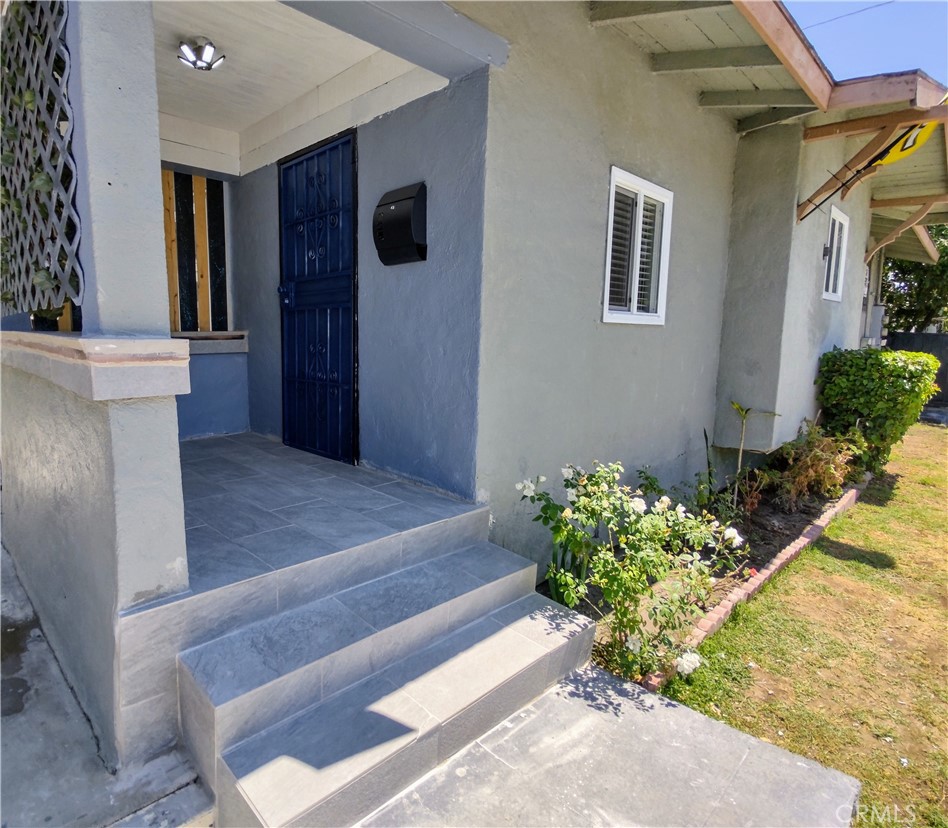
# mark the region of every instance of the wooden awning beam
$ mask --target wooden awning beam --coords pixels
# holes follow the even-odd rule
[[[806,107],[810,109],[814,109],[813,105],[806,93],[801,90],[784,90],[753,90],[709,91],[701,92],[699,96],[699,106],[707,108],[740,107],[754,107],[758,106],[775,107]]]
[[[750,46],[657,53],[651,55],[651,72],[662,73],[711,70],[718,69],[780,66],[780,59],[766,46]]]
[[[902,128],[897,126],[887,128],[882,130],[808,198],[799,204],[797,210],[797,220],[801,221],[814,210],[818,208],[822,199],[826,197],[842,186],[852,182],[852,186],[858,185],[858,179],[853,180],[854,176],[860,173],[865,165],[886,148],[899,133]]]
[[[872,132],[888,128],[905,128],[934,121],[942,123],[948,122],[948,106],[936,106],[925,110],[917,109],[908,109],[877,115],[810,127],[804,131],[804,143],[839,137],[848,137]]]
[[[870,167],[865,167],[858,173],[853,178],[849,183],[844,186],[841,192],[841,199],[844,200],[854,191],[857,186],[867,179],[877,174],[882,168],[878,166],[872,166]]]
[[[730,6],[732,0],[635,0],[631,2],[598,2],[594,0],[590,5],[590,21],[593,26],[602,26],[648,18],[658,18],[693,12],[704,9],[711,9]]]
[[[926,227],[920,224],[916,224],[912,228],[929,257],[933,263],[937,263],[940,257],[940,253]]]
[[[914,206],[921,205],[925,203],[942,204],[948,203],[948,193],[943,193],[934,195],[931,194],[884,199],[872,199],[869,206],[873,209],[877,209]]]
[[[872,247],[867,253],[864,260],[867,264],[877,252],[894,241],[906,231],[919,223],[931,210],[935,205],[936,202],[932,201],[925,204],[918,210],[881,240]]]

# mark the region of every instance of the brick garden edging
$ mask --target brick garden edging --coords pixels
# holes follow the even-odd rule
[[[778,572],[798,557],[804,548],[819,538],[831,520],[849,510],[856,502],[868,483],[868,477],[861,483],[847,487],[840,498],[817,519],[810,523],[797,539],[785,547],[755,576],[731,589],[717,605],[699,620],[685,641],[687,648],[695,649],[708,637],[718,630],[730,616],[736,604],[751,598]],[[650,692],[658,692],[675,673],[652,672],[642,679],[641,685]]]

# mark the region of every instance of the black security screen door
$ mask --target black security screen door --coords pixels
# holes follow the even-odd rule
[[[280,290],[283,328],[283,412],[284,442],[290,446],[348,462],[355,460],[355,370],[354,297],[355,275],[354,236],[354,163],[353,140],[351,135],[282,164],[280,201],[282,276]]]

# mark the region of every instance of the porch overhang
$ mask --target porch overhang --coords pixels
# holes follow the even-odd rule
[[[483,67],[504,65],[507,57],[507,42],[440,2],[362,2],[330,3],[301,0],[203,1],[194,3],[153,3],[162,162],[177,169],[210,172],[224,178],[240,176],[340,132],[359,125],[446,86],[450,82]],[[196,72],[179,63],[175,55],[179,41],[201,35],[211,38],[228,59],[214,72]]]
[[[596,27],[615,26],[651,57],[653,73],[676,73],[693,88],[701,107],[718,110],[734,119],[736,132],[745,133],[822,113],[893,105],[924,110],[937,106],[945,89],[920,70],[837,82],[780,0],[695,0],[681,3],[676,0],[621,2],[590,2],[590,24]]]

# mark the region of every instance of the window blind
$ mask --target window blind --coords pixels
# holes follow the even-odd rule
[[[609,291],[609,305],[611,309],[630,310],[632,286],[632,263],[634,251],[634,228],[636,212],[636,196],[616,189],[614,199]]]

